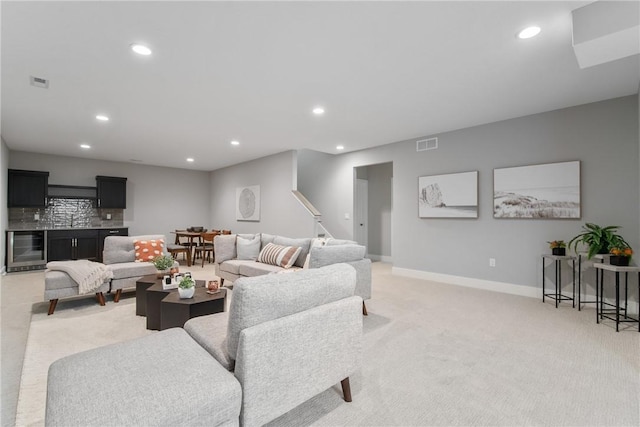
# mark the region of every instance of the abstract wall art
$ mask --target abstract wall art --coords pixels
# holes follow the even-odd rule
[[[236,188],[236,219],[239,221],[260,221],[260,185],[253,185],[255,186],[240,187]]]

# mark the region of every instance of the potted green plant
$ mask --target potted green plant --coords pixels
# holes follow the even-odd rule
[[[179,298],[184,299],[192,298],[195,292],[195,282],[190,276],[185,276],[178,285]]]
[[[588,247],[587,257],[591,258],[596,254],[605,254],[609,253],[610,248],[618,243],[623,243],[628,246],[627,242],[620,236],[616,232],[621,226],[611,226],[601,227],[592,223],[587,223],[582,226],[583,232],[571,239],[568,244],[568,248],[573,248],[577,253],[577,247],[580,242]]]
[[[169,269],[173,266],[174,261],[173,258],[167,255],[162,255],[154,258],[152,262],[158,271],[158,278],[162,278],[165,273],[168,273]]]
[[[566,255],[566,243],[562,240],[555,240],[554,241],[550,241],[546,242],[549,243],[553,255],[564,256]]]
[[[611,247],[610,251],[611,255],[610,260],[610,264],[620,266],[628,266],[631,258],[633,254],[632,248],[627,245],[623,243],[618,244],[618,245]]]

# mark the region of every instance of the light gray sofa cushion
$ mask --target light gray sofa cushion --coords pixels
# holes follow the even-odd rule
[[[215,236],[214,241],[215,263],[221,263],[225,261],[234,259],[237,257],[236,246],[236,235],[230,234],[232,235],[219,235]]]
[[[308,253],[311,241],[311,238],[289,238],[280,236],[276,236],[273,243],[278,245],[300,247],[301,250],[293,265],[300,267],[303,267]]]
[[[263,263],[255,262],[245,264],[241,265],[239,269],[239,275],[244,276],[256,276],[273,273],[277,273],[285,271],[290,271],[291,269],[285,269],[282,267]],[[298,269],[296,267],[292,267],[292,269]]]
[[[242,260],[250,260],[255,261],[258,257],[260,250],[261,241],[260,234],[250,235],[250,237],[245,237],[241,235],[238,235],[236,241],[237,259]]]
[[[201,316],[193,318],[186,322],[184,326],[184,330],[217,360],[223,366],[229,371],[233,371],[234,367],[234,361],[230,359],[226,350],[225,340],[227,333],[229,312],[223,312],[211,315]]]
[[[255,261],[246,260],[242,260],[232,259],[233,260],[228,260],[220,264],[220,271],[227,272],[232,274],[239,275],[240,273],[240,267],[247,264],[254,264]]]
[[[317,268],[336,263],[357,261],[363,259],[365,255],[365,247],[360,245],[346,244],[341,245],[336,245],[332,246],[328,245],[315,247],[311,248],[311,255],[309,265],[310,268]]]
[[[135,262],[135,251],[133,245],[134,240],[152,240],[163,239],[165,243],[164,254],[169,256],[169,254],[166,248],[167,241],[164,235],[143,235],[139,236],[109,236],[105,238],[103,252],[103,264],[110,264],[128,262]]]
[[[157,271],[156,267],[150,262],[122,262],[120,263],[110,264],[106,267],[113,272],[113,279],[118,279],[131,277],[138,276],[142,276],[151,274],[155,274]]]
[[[45,426],[126,426],[198,426],[237,425],[241,404],[241,387],[237,380],[182,329],[174,328],[137,339],[81,352],[58,360],[49,367]],[[115,361],[122,361],[113,369],[104,369],[113,365]]]
[[[359,244],[355,241],[351,240],[338,239],[332,238],[328,238],[325,244],[328,246],[343,245],[348,244],[352,245],[356,245]]]
[[[288,274],[275,274],[253,277],[242,277],[235,282],[233,296],[231,303],[227,336],[227,350],[231,359],[235,361],[241,331],[252,326],[345,298],[353,295],[355,290],[356,274],[354,267],[344,264],[336,264],[317,269],[309,270],[302,270]]]
[[[268,243],[274,243],[274,241],[276,237],[277,236],[265,233],[262,233],[261,236],[261,249],[265,247]]]

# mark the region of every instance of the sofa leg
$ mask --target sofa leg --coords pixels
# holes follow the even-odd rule
[[[220,286],[224,286],[224,279],[222,278],[220,278]]]
[[[344,400],[347,402],[352,402],[352,398],[351,394],[349,378],[347,377],[341,381],[342,391],[343,389]]]
[[[97,292],[96,295],[98,303],[102,306],[104,306],[105,305],[105,301],[104,294],[101,292]]]
[[[48,311],[48,315],[52,315],[54,313],[58,300],[59,299],[53,299],[49,301],[51,302],[50,303]]]
[[[115,294],[114,297],[114,302],[117,303],[119,302],[121,296],[122,290],[123,289],[117,289]]]
[[[362,306],[362,311],[364,316],[367,316],[368,314],[364,300]]]

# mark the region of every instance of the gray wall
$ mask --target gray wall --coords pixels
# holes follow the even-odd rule
[[[290,237],[312,237],[314,229],[312,217],[293,195],[291,191],[296,188],[295,183],[297,171],[296,152],[291,151],[281,153],[210,172],[211,194],[210,200],[211,222],[215,228],[228,229],[235,233],[257,233],[262,232],[282,235]],[[261,208],[260,221],[254,222],[236,220],[235,208],[236,204],[236,188],[254,185],[260,185]]]
[[[157,233],[165,234],[169,240],[173,239],[170,232],[178,228],[184,228],[194,225],[201,225],[209,228],[210,212],[209,196],[210,192],[209,173],[205,172],[127,163],[48,155],[16,151],[11,151],[10,168],[46,171],[50,171],[49,184],[88,186],[96,186],[95,175],[127,177],[127,207],[124,211],[124,225],[128,227],[130,235]]]
[[[9,150],[4,140],[0,136],[0,226],[1,230],[0,237],[0,270],[5,271],[6,265],[6,235],[5,231],[7,227],[8,223],[7,192],[7,186],[9,162],[10,155],[9,154]]]
[[[392,223],[392,188],[393,166],[391,162],[366,167],[368,179],[368,253],[372,258],[389,257],[392,255],[391,249],[392,241],[391,229]]]
[[[640,249],[640,196],[638,190],[639,145],[638,140],[638,96],[626,97],[508,120],[436,135],[439,139],[439,149],[417,153],[414,139],[362,151],[333,156],[306,151],[301,153],[307,168],[300,168],[299,188],[322,213],[325,226],[337,236],[348,238],[354,233],[351,220],[344,220],[344,212],[353,213],[353,168],[392,161],[394,165],[393,190],[392,250],[395,267],[467,277],[534,287],[539,286],[540,254],[548,252],[546,241],[556,239],[568,240],[579,232],[582,224],[592,222],[602,225],[621,225],[622,234],[634,248]],[[581,160],[582,220],[494,220],[492,210],[492,172],[494,168],[565,161]],[[419,219],[417,213],[417,184],[418,176],[479,170],[479,219]],[[496,268],[489,267],[489,257],[496,258]],[[313,182],[313,176],[322,176],[322,182]]]

